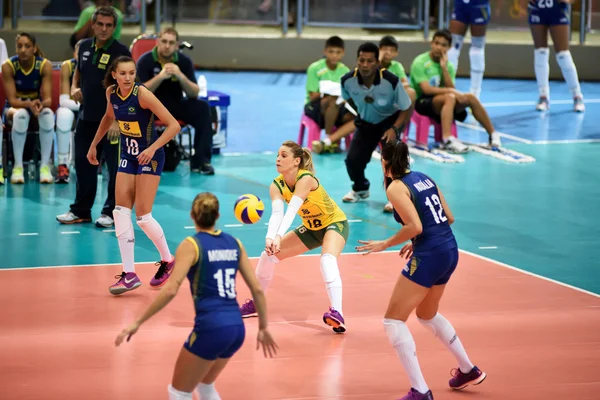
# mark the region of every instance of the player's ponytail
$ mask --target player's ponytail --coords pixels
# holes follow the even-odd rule
[[[293,141],[286,141],[281,145],[289,148],[292,153],[294,158],[300,158],[300,164],[297,168],[307,170],[314,174],[315,170],[312,158],[312,154],[310,150],[306,148],[302,148],[300,145]]]
[[[216,196],[209,192],[204,192],[197,195],[194,200],[192,206],[191,215],[197,226],[203,229],[208,229],[213,228],[219,216],[219,202]]]
[[[16,41],[18,41],[21,37],[25,37],[29,39],[29,40],[35,48],[34,56],[45,58],[43,51],[40,48],[37,44],[37,40],[35,36],[32,34],[25,32],[20,32],[16,37]]]
[[[390,173],[394,179],[401,179],[407,174],[410,166],[409,148],[403,141],[392,140],[394,141],[388,141],[383,147],[381,155],[384,163],[385,171]]]
[[[104,87],[106,88],[117,83],[115,79],[111,73],[115,72],[115,74],[119,64],[128,62],[132,62],[135,66],[135,61],[131,57],[127,56],[119,56],[112,62],[110,66],[107,70],[104,79]],[[138,80],[136,74],[136,83]]]

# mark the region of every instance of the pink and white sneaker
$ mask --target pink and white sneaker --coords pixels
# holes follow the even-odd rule
[[[109,287],[109,292],[114,295],[119,295],[124,293],[128,291],[131,291],[139,287],[142,283],[141,281],[135,272],[129,273],[122,272],[120,275],[114,277],[119,280],[114,284]]]
[[[164,261],[160,261],[154,264],[158,266],[158,269],[155,275],[150,282],[150,286],[153,288],[158,288],[162,286],[169,278],[173,268],[175,264],[175,258],[173,257],[172,261],[168,262]]]

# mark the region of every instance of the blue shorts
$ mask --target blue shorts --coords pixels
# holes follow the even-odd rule
[[[454,247],[446,249],[426,255],[413,255],[409,260],[407,264],[402,271],[402,275],[413,282],[425,287],[430,288],[435,285],[442,285],[447,283],[457,266],[459,257],[458,247]]]
[[[452,20],[456,20],[465,24],[466,25],[487,25],[490,20],[491,16],[491,7],[489,3],[485,5],[475,6],[467,4],[457,1],[453,10],[451,18]]]
[[[119,162],[118,172],[135,175],[140,175],[144,174],[155,175],[160,176],[162,172],[164,166],[165,160],[165,156],[164,151],[156,152],[152,160],[148,164],[144,165],[140,165],[136,157],[130,156],[122,156]]]
[[[546,8],[532,7],[531,4],[528,8],[528,21],[530,25],[542,25],[546,26],[561,25],[568,25],[570,22],[567,8]],[[539,3],[544,4],[545,1],[559,1],[557,0],[539,0]]]
[[[243,323],[240,325],[234,325],[208,330],[193,330],[184,345],[185,348],[193,354],[205,360],[215,360],[218,358],[230,358],[240,349],[243,344],[245,337],[245,326]]]

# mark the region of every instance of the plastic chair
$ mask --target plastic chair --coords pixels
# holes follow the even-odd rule
[[[429,139],[429,130],[430,126],[434,125],[434,138],[435,142],[442,142],[442,129],[440,124],[428,117],[420,114],[419,115],[416,111],[412,113],[411,122],[415,124],[416,130],[416,140],[417,144],[427,146]],[[457,128],[455,122],[453,122],[451,132],[452,136],[457,137]],[[405,133],[408,135],[408,132]]]
[[[297,142],[301,146],[303,146],[305,132],[308,131],[307,144],[307,148],[312,151],[312,142],[317,141],[321,139],[321,127],[313,120],[304,114],[303,113],[300,124],[298,137]],[[353,135],[349,134],[344,138],[346,150],[350,147],[351,140]],[[335,126],[333,130],[334,133],[337,128]]]

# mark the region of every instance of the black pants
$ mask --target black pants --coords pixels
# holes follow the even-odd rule
[[[77,178],[75,202],[70,207],[71,212],[80,218],[91,218],[91,211],[96,197],[98,178],[98,166],[91,165],[87,159],[87,153],[101,121],[86,121],[78,120],[77,123],[74,137],[76,178]],[[97,159],[100,161],[103,155],[104,156],[109,174],[107,196],[106,200],[101,213],[112,218],[112,213],[115,207],[115,185],[119,159],[119,144],[111,144],[106,135],[97,147]]]
[[[370,124],[358,118],[355,120],[356,130],[353,136],[347,156],[345,161],[348,174],[353,183],[352,190],[357,192],[368,190],[371,184],[365,175],[366,166],[370,162],[373,152],[377,147],[386,131],[391,128],[399,115],[399,111],[378,124]]]
[[[212,121],[209,103],[201,99],[197,99],[183,98],[181,101],[176,103],[165,101],[162,102],[175,118],[193,126],[195,133],[194,141],[193,145],[194,149],[194,154],[191,159],[190,166],[192,169],[201,167],[206,164],[210,164],[212,155],[213,140]]]

